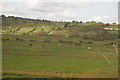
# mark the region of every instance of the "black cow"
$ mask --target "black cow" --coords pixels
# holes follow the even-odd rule
[[[32,44],[29,44],[29,46],[32,46]]]

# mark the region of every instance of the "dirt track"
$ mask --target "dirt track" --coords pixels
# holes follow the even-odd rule
[[[58,73],[54,72],[41,72],[27,71],[22,71],[8,70],[3,70],[2,73],[10,73],[21,74],[32,75],[39,76],[43,76],[56,77],[69,78],[117,78],[117,75],[109,75],[107,76],[103,75],[105,76],[98,74],[72,74],[68,73],[56,72]]]

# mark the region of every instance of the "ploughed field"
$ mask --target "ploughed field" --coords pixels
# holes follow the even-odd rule
[[[63,77],[61,78],[105,78],[109,77],[113,78],[118,77],[117,74],[118,70],[118,56],[114,48],[113,44],[117,42],[116,40],[107,40],[101,41],[85,40],[80,38],[74,37],[67,37],[47,36],[36,36],[18,35],[3,35],[2,42],[3,40],[3,46],[2,44],[3,52],[3,78],[50,78],[54,77],[54,78],[58,77],[57,78]]]

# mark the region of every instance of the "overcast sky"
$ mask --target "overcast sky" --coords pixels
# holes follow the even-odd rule
[[[61,21],[70,21],[74,20],[83,21],[92,21],[103,22],[108,23],[108,22],[112,23],[114,22],[118,22],[118,1],[120,0],[5,0],[3,1],[2,2],[2,11],[0,11],[0,14],[4,14],[8,16],[16,16],[28,18],[32,18],[37,19],[35,18],[42,19],[56,20]]]

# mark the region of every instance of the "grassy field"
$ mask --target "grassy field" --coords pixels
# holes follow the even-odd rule
[[[118,55],[116,52],[115,47],[119,47],[117,45],[118,34],[118,30],[105,30],[105,28],[118,28],[118,24],[110,24],[94,22],[85,22],[83,23],[74,21],[70,22],[66,22],[62,21],[62,22],[46,20],[31,19],[19,17],[10,16],[6,17],[5,15],[2,15],[2,44],[3,58],[2,56],[3,62],[3,78],[114,78],[118,77]]]
[[[17,77],[18,78],[23,78],[27,77],[32,78],[38,77],[37,78],[61,77],[72,78],[105,78],[109,77],[113,78],[118,77],[117,74],[118,62],[117,55],[113,46],[108,43],[113,43],[117,41],[115,40],[95,41],[89,40],[85,40],[80,38],[74,37],[67,37],[47,36],[36,36],[10,35],[3,35],[3,39],[9,38],[11,40],[4,40],[3,43],[3,74],[4,72],[3,78],[9,78],[9,77],[13,78]],[[16,38],[23,39],[21,40],[16,40]],[[82,43],[78,44],[80,41],[82,41]],[[65,42],[60,42],[60,40],[64,41]],[[88,49],[88,47],[91,47],[91,49]],[[105,59],[107,58],[109,61],[109,62]],[[72,41],[72,43],[68,42],[71,41]],[[91,42],[93,43],[88,43]]]

